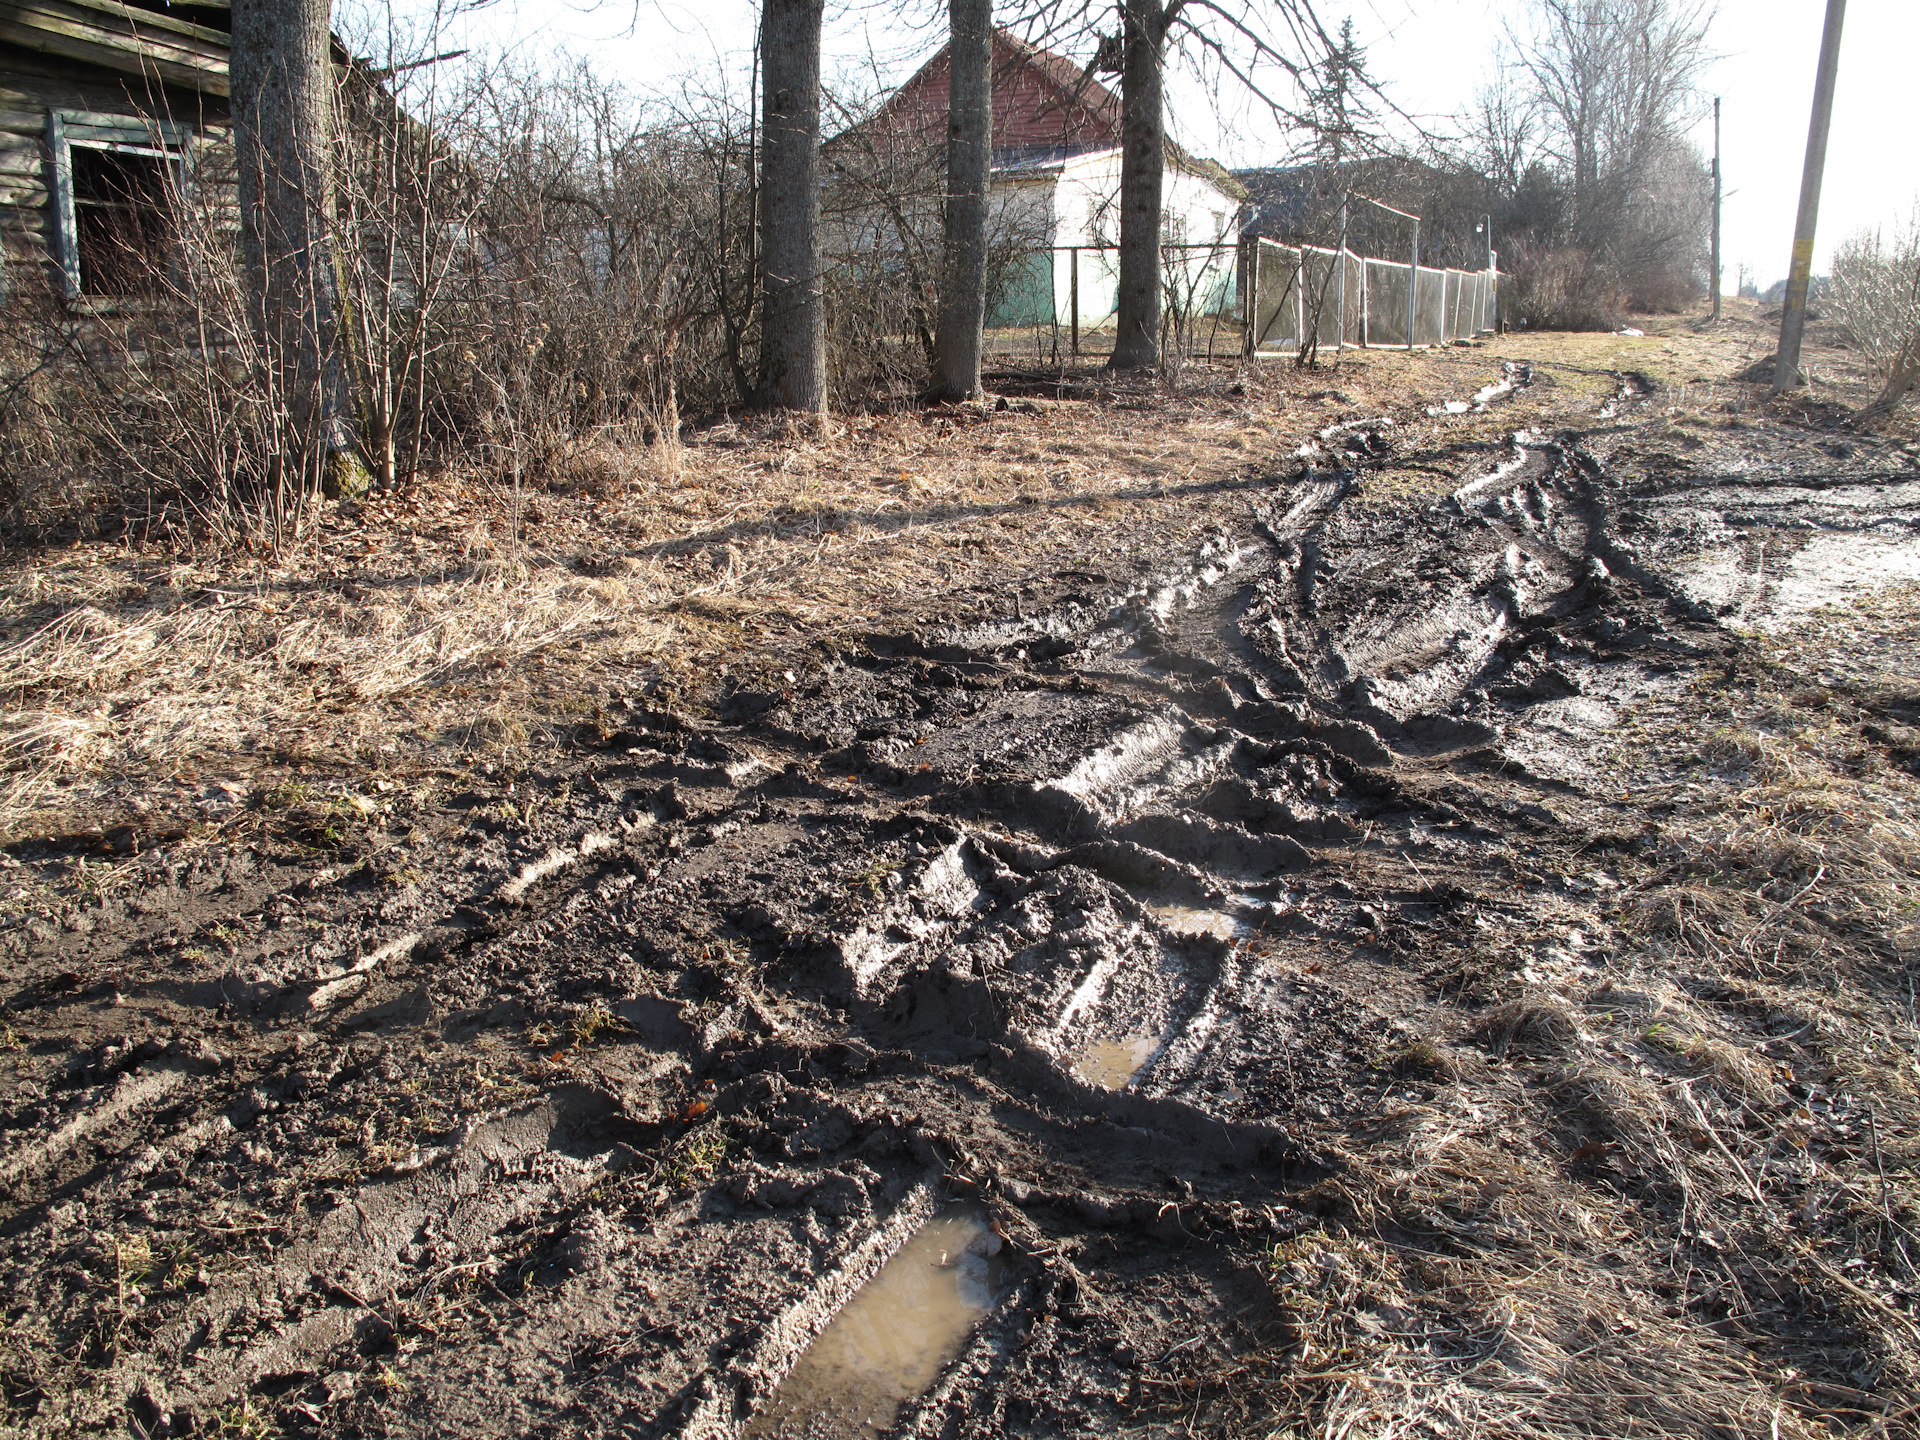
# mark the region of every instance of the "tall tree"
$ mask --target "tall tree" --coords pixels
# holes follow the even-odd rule
[[[350,402],[340,329],[339,283],[333,246],[335,188],[332,166],[335,99],[327,0],[234,0],[231,17],[231,106],[236,142],[242,245],[251,314],[284,416],[277,463],[302,487],[338,483],[341,469],[350,466]]]
[[[1317,17],[1314,0],[1121,0],[1122,175],[1121,180],[1117,336],[1109,365],[1116,370],[1157,366],[1164,271],[1162,210],[1167,154],[1164,77],[1169,55],[1183,47],[1270,110],[1284,130],[1317,136],[1323,125],[1313,111],[1314,101],[1338,75],[1342,124],[1351,138],[1364,108],[1356,92],[1376,89],[1359,64],[1358,49],[1344,59]],[[1264,77],[1276,70],[1302,104],[1286,102]]]
[[[780,408],[819,414],[827,409],[824,294],[819,258],[820,53],[824,0],[764,0],[761,31],[761,60],[764,96],[761,174],[762,331],[760,388],[763,401]]]
[[[1482,92],[1471,124],[1473,161],[1491,183],[1487,206],[1517,268],[1512,298],[1535,326],[1579,328],[1617,326],[1622,307],[1672,310],[1699,293],[1707,270],[1712,171],[1686,135],[1703,108],[1696,82],[1708,61],[1709,0],[1527,0],[1505,32],[1505,72],[1493,88]]]
[[[932,392],[938,398],[957,402],[976,398],[981,392],[981,355],[986,293],[988,195],[992,148],[992,0],[950,0],[949,99],[942,277]]]
[[[1365,68],[1365,50],[1355,40],[1351,16],[1343,19],[1338,39],[1320,68],[1318,80],[1309,88],[1308,97],[1315,123],[1315,153],[1323,163],[1337,168],[1346,157],[1356,136],[1356,110],[1359,100],[1358,90],[1373,86]]]
[[[1569,190],[1571,238],[1597,253],[1614,248],[1636,211],[1648,214],[1645,202],[1684,145],[1684,131],[1697,112],[1697,79],[1711,57],[1705,40],[1712,13],[1704,0],[1532,0],[1522,29],[1508,34],[1540,123],[1542,150],[1560,171]]]
[[[1108,366],[1117,369],[1146,368],[1158,365],[1162,291],[1162,216],[1166,140],[1163,89],[1167,33],[1181,6],[1181,0],[1122,0],[1122,152],[1118,292],[1115,345]]]

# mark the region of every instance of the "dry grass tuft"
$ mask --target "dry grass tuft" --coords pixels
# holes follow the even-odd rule
[[[1618,1064],[1602,1060],[1586,1060],[1569,1064],[1551,1077],[1547,1090],[1567,1118],[1575,1119],[1594,1138],[1616,1146],[1628,1163],[1626,1173],[1684,1195],[1689,1186],[1689,1169],[1671,1135],[1672,1110],[1666,1096],[1651,1080]]]
[[[1563,998],[1547,992],[1537,992],[1496,1006],[1483,1015],[1470,1033],[1475,1040],[1501,1059],[1512,1053],[1538,1057],[1565,1056],[1579,1046],[1585,1037],[1578,1019]]]
[[[8,773],[0,798],[0,827],[12,828],[65,784],[85,774],[210,770],[222,775],[291,751],[337,751],[342,717],[366,718],[403,709],[416,729],[434,733],[450,728],[467,698],[493,677],[621,617],[619,603],[563,570],[516,575],[481,571],[433,583],[358,592],[269,584],[142,602],[110,616],[91,604],[55,616],[0,649],[0,761]],[[649,654],[654,635],[625,622],[626,656]]]

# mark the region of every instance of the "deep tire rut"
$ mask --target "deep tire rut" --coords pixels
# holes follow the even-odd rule
[[[872,638],[776,691],[733,693],[719,721],[699,721],[629,699],[546,784],[474,800],[466,861],[315,877],[250,857],[198,882],[244,916],[229,965],[127,913],[122,958],[22,986],[14,1010],[93,1015],[64,1090],[18,1107],[1,1171],[15,1295],[41,1338],[8,1354],[15,1423],[44,1433],[135,1421],[146,1436],[208,1432],[263,1395],[294,1429],[728,1436],[744,1434],[816,1334],[926,1219],[955,1201],[990,1219],[1006,1250],[993,1303],[936,1384],[890,1420],[900,1434],[1108,1433],[1153,1412],[1155,1394],[1283,1327],[1260,1266],[1350,1170],[1326,1126],[1364,1121],[1406,1077],[1402,1058],[1446,1029],[1422,956],[1500,911],[1489,892],[1514,885],[1517,844],[1588,848],[1619,822],[1588,779],[1618,713],[1672,688],[1733,643],[1719,622],[1771,604],[1747,532],[1672,478],[1630,480],[1579,435],[1521,435],[1433,502],[1374,505],[1366,479],[1396,457],[1390,420],[1323,431],[1233,532],[1210,533],[1157,576],[1108,594],[1078,574],[1003,621]],[[168,1038],[121,1042],[118,1007],[160,1021]],[[548,802],[540,823],[499,818],[535,792]],[[1699,592],[1727,563],[1746,576],[1722,598]],[[820,1412],[818,1434],[860,1433],[856,1417]],[[1626,383],[1610,420],[1640,402]]]

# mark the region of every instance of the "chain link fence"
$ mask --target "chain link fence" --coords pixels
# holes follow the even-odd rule
[[[1297,352],[1310,341],[1318,347],[1436,347],[1496,329],[1500,272],[1437,269],[1311,246],[1286,246],[1263,238],[1164,246],[1163,348],[1189,360]],[[987,350],[990,363],[1056,365],[1103,358],[1112,350],[1118,286],[1118,246],[1058,246],[1030,251],[1011,264],[989,304]]]
[[[1246,338],[1246,352],[1299,349],[1311,336],[1322,349],[1343,346],[1412,348],[1441,345],[1493,331],[1497,324],[1500,275],[1494,265],[1483,271],[1431,268],[1310,246],[1292,247],[1261,239],[1246,242],[1241,255],[1241,289],[1250,298],[1251,327]]]

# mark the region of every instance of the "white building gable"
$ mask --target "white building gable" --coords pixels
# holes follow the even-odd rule
[[[989,317],[990,326],[1072,324],[1077,289],[1079,327],[1092,330],[1111,323],[1116,310],[1121,152],[1117,147],[1062,159],[1018,162],[995,169],[991,183],[995,223],[1012,245],[1036,251],[1027,262],[1014,264]],[[1169,159],[1163,179],[1163,243],[1170,247],[1166,257],[1175,295],[1184,308],[1214,308],[1231,301],[1240,201],[1218,183]]]

